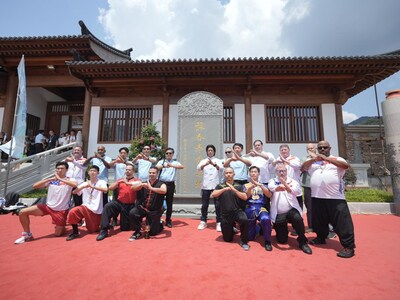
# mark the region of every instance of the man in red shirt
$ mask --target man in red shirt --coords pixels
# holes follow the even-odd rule
[[[112,217],[117,217],[120,213],[120,227],[121,231],[126,231],[131,229],[129,221],[129,212],[135,207],[135,203],[137,198],[137,191],[142,188],[142,183],[140,179],[134,178],[134,166],[130,164],[126,165],[125,177],[119,179],[112,184],[109,188],[111,190],[119,189],[118,199],[113,200],[105,205],[103,211],[101,219],[101,230],[99,234],[95,240],[100,241],[109,236],[108,231],[109,224]]]

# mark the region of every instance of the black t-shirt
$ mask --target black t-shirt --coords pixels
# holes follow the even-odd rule
[[[219,196],[221,212],[223,214],[228,214],[232,212],[239,210],[237,209],[242,209],[242,211],[245,207],[246,201],[241,200],[232,190],[227,190],[220,196]],[[243,185],[241,185],[236,183],[232,185],[234,186],[234,188],[241,192],[243,191]],[[223,184],[218,184],[215,189],[215,190],[219,190],[227,187],[226,183],[221,183]]]
[[[150,191],[146,189],[142,188],[138,193],[138,200],[137,205],[142,205],[142,206],[150,211],[161,211],[163,205],[164,197],[165,195],[152,192],[151,193],[150,198],[149,195]],[[160,188],[163,183],[164,185],[164,182],[158,180],[151,185],[156,188]]]

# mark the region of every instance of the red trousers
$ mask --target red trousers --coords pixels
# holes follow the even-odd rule
[[[86,226],[87,229],[89,233],[91,233],[99,231],[99,227],[101,219],[101,214],[95,214],[85,206],[81,205],[79,206],[74,207],[69,211],[67,219],[67,223],[72,225],[77,224],[83,219],[85,220]]]

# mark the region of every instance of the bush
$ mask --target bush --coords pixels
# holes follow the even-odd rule
[[[376,202],[380,203],[385,202],[392,202],[394,201],[394,197],[392,193],[381,190],[375,189],[348,189],[346,192],[346,198],[348,202]]]
[[[132,140],[130,147],[130,153],[129,157],[131,160],[137,155],[143,151],[143,146],[149,146],[151,150],[151,156],[159,159],[164,158],[165,155],[163,150],[164,142],[161,137],[159,132],[156,127],[156,123],[150,123],[150,124],[142,128],[141,136],[136,138]]]

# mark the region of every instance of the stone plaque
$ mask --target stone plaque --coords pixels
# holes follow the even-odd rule
[[[177,184],[177,193],[188,195],[199,195],[201,190],[202,174],[196,168],[200,160],[206,157],[205,145],[212,144],[217,148],[216,157],[221,158],[223,149],[223,102],[219,97],[207,92],[200,91],[191,93],[185,96],[178,101],[178,149],[177,158],[185,167],[185,169],[178,171]]]

